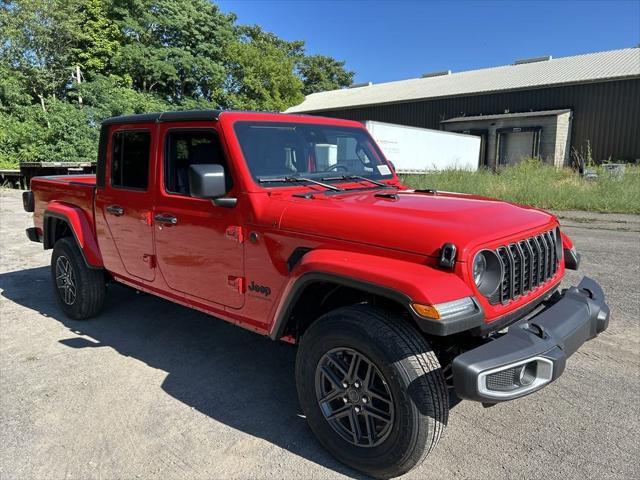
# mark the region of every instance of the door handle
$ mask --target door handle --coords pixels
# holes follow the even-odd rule
[[[156,214],[154,217],[155,221],[157,222],[174,225],[177,224],[178,219],[176,217],[169,214],[163,213],[159,213],[161,214]]]
[[[106,211],[110,214],[117,216],[122,216],[124,213],[124,209],[121,207],[117,205],[110,205],[106,207]]]

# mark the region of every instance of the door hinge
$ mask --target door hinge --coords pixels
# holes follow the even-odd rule
[[[226,230],[226,236],[231,239],[239,243],[243,243],[244,239],[243,227],[239,226],[229,226]]]
[[[153,269],[154,268],[156,267],[156,259],[155,255],[147,254],[143,254],[143,261],[148,264],[149,268]]]
[[[234,290],[241,294],[245,293],[245,281],[244,277],[228,276],[228,286]]]

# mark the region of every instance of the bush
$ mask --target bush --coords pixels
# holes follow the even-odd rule
[[[406,184],[414,188],[430,188],[438,190],[475,194],[504,200],[520,204],[530,205],[545,209],[566,210],[581,210],[614,213],[640,213],[640,167],[628,165],[624,177],[618,178],[607,174],[601,166],[597,168],[598,175],[597,179],[587,179],[570,169],[559,169],[541,163],[533,158],[517,165],[502,168],[497,173],[484,169],[474,172],[453,169],[429,173],[424,175],[404,175],[403,179]]]
[[[23,106],[15,109],[13,116],[0,112],[0,123],[3,127],[0,131],[0,163],[7,168],[18,168],[20,162],[45,161],[71,162],[80,161],[93,161],[96,157],[98,131],[90,126],[86,109],[81,109],[73,104],[52,98],[47,101],[47,113],[38,105]]]

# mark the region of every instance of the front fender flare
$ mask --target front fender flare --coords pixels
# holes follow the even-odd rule
[[[103,263],[102,258],[92,227],[83,210],[77,207],[59,202],[50,202],[47,206],[43,216],[43,225],[44,235],[43,244],[45,249],[53,248],[55,240],[52,236],[54,232],[52,232],[49,226],[52,219],[62,220],[67,223],[84,258],[88,266],[92,268],[103,268]]]
[[[315,282],[322,281],[330,282],[358,289],[393,300],[406,307],[416,317],[410,303],[437,304],[474,295],[471,289],[457,276],[453,273],[435,269],[425,265],[391,258],[353,252],[323,249],[318,249],[307,252],[292,271],[291,276],[284,289],[274,315],[270,336],[273,340],[281,338],[294,306],[307,286]],[[444,332],[435,334],[448,334],[453,332]]]

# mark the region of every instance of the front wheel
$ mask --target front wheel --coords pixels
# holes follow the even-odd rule
[[[54,287],[59,305],[67,316],[76,320],[86,319],[98,313],[103,306],[105,295],[105,280],[103,270],[89,268],[85,262],[81,252],[73,238],[69,237],[63,237],[55,243],[51,260],[51,271]]]
[[[325,315],[312,324],[302,337],[296,360],[296,379],[299,399],[311,429],[325,447],[340,461],[360,471],[378,478],[390,478],[404,474],[423,461],[439,440],[448,419],[448,401],[446,384],[437,358],[423,337],[404,319],[368,305],[357,305],[336,310]]]

